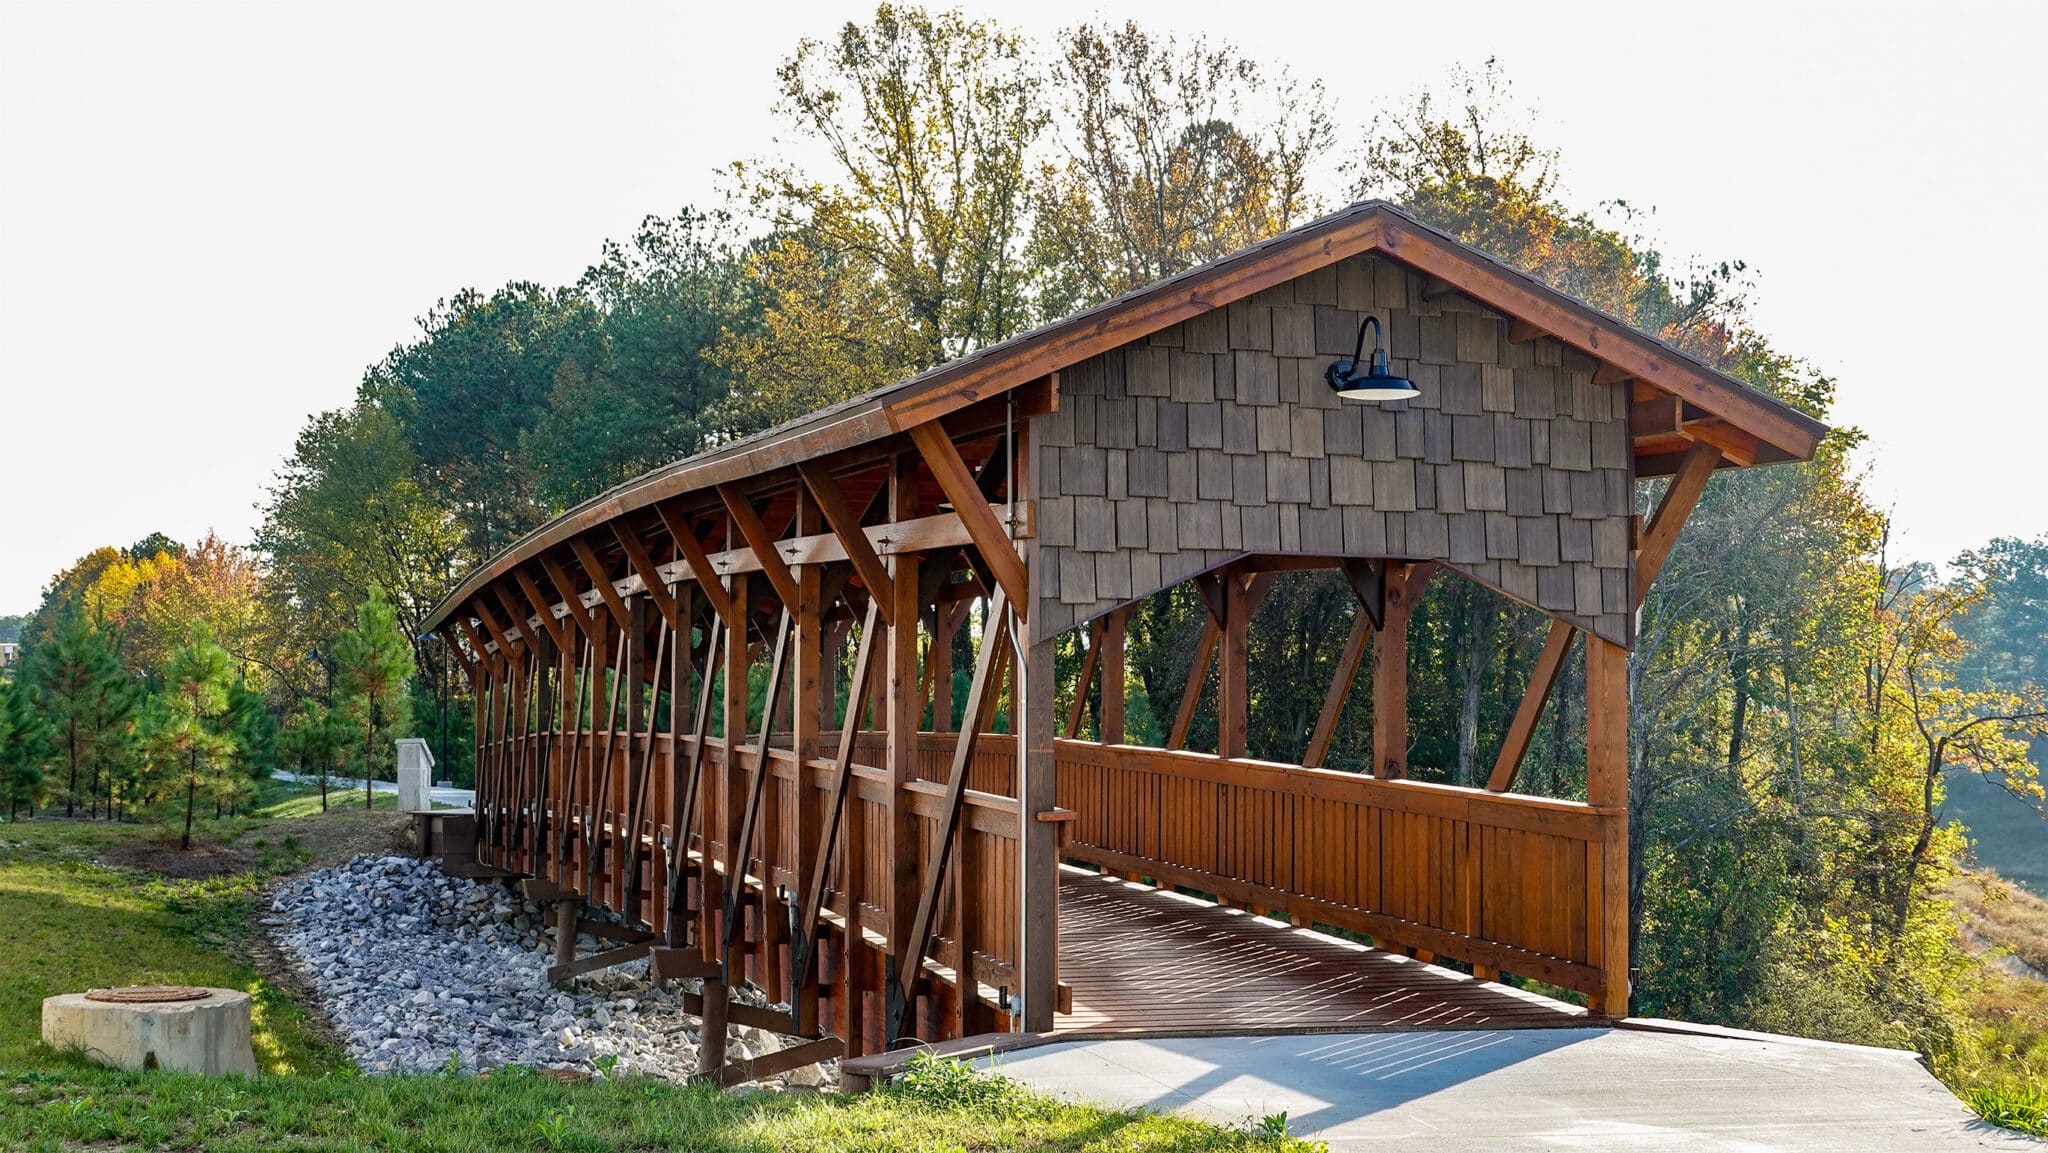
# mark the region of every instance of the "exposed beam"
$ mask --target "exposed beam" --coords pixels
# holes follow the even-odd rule
[[[571,647],[567,627],[555,614],[554,607],[527,571],[522,568],[512,570],[515,580],[559,649],[566,650]]]
[[[1165,747],[1179,750],[1184,747],[1193,716],[1206,680],[1221,631],[1215,614],[1205,616],[1202,631],[1191,660],[1187,682]]]
[[[1352,628],[1341,653],[1315,727],[1302,760],[1303,767],[1319,767],[1323,764],[1336,727],[1348,699],[1376,623],[1361,603],[1359,611],[1355,613]]]
[[[491,587],[501,606],[507,611],[511,626],[507,633],[516,634],[517,643],[531,647],[536,639],[534,626],[529,622],[527,610],[512,589],[501,583]]]
[[[1561,620],[1553,620],[1532,674],[1498,755],[1486,788],[1494,792],[1504,792],[1511,789],[1532,740],[1546,702],[1561,673],[1576,631],[1573,625]]]
[[[1551,335],[1537,325],[1518,318],[1511,318],[1508,333],[1508,341],[1512,344],[1525,344]]]
[[[505,654],[493,651],[487,644],[467,615],[458,613],[454,618],[456,624],[469,641],[479,665],[486,669],[495,671]]]
[[[1361,559],[1348,558],[1343,561],[1342,570],[1364,615],[1370,620],[1372,627],[1377,628],[1383,624],[1385,616],[1386,584],[1386,562]]]
[[[632,568],[641,578],[645,593],[671,629],[679,627],[675,600],[651,556],[635,530],[623,520],[614,520],[612,530],[626,555]]]
[[[542,566],[561,597],[568,616],[589,640],[598,640],[597,622],[591,610],[583,601],[574,584],[563,566],[550,555],[543,554],[540,558]]]
[[[572,550],[586,571],[618,626],[624,628],[629,622],[629,613],[607,570],[585,538],[577,537],[571,541]]]
[[[1020,618],[1028,617],[1028,581],[1025,567],[1005,529],[983,497],[973,477],[943,426],[936,421],[912,427],[908,433],[945,494],[992,574],[1005,591],[1014,613]]]
[[[1695,507],[1718,464],[1720,452],[1710,444],[1699,444],[1689,451],[1667,488],[1645,531],[1637,562],[1634,608],[1640,606],[1648,586],[1652,583],[1670,554],[1683,527]]]
[[[1101,656],[1104,631],[1104,624],[1098,620],[1092,624],[1089,633],[1089,642],[1082,669],[1076,679],[1074,692],[1064,733],[1066,739],[1075,739],[1078,734],[1092,682]]]
[[[471,605],[501,657],[510,658],[517,650],[506,629],[500,626],[483,598],[479,596]]]
[[[1434,562],[1387,562],[1385,618],[1372,647],[1374,663],[1373,700],[1374,706],[1373,775],[1387,779],[1406,779],[1408,767],[1408,660],[1407,627],[1415,606],[1438,567]]]
[[[667,504],[657,505],[658,513],[699,586],[718,617],[730,627],[744,627],[744,616],[734,598],[720,579],[720,575],[688,520],[680,511]]]
[[[1634,379],[1634,373],[1603,361],[1596,365],[1591,381],[1596,385],[1605,385],[1620,384]]]
[[[737,529],[760,562],[762,570],[784,605],[794,605],[798,599],[798,589],[795,577],[779,549],[778,543],[762,521],[746,494],[733,484],[719,485],[718,493]]]
[[[1649,585],[1654,581],[1717,466],[1720,453],[1710,445],[1701,444],[1690,450],[1667,488],[1645,533],[1636,561],[1631,610],[1639,608]],[[1512,790],[1544,707],[1560,675],[1577,629],[1562,620],[1554,620],[1486,786],[1493,793]]]
[[[890,599],[890,579],[886,567],[862,528],[858,514],[850,507],[838,485],[823,466],[805,461],[797,466],[799,474],[815,500],[833,534],[845,547],[848,560],[870,591],[875,602],[888,607]]]

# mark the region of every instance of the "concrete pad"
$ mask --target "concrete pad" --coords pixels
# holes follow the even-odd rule
[[[251,998],[247,993],[213,987],[199,1000],[123,1003],[89,1000],[85,994],[66,994],[45,998],[42,1008],[42,1043],[58,1049],[78,1049],[103,1064],[130,1070],[156,1068],[206,1074],[257,1074],[251,1043]]]
[[[993,1058],[977,1064],[1055,1094],[1116,1106],[1170,1110],[1224,1124],[1243,1125],[1284,1110],[1293,1134],[1326,1140],[1333,1151],[1397,1146],[1453,1153],[1579,1150],[1709,1153],[1935,1153],[1946,1150],[2045,1150],[2046,1143],[1983,1124],[1907,1052],[1825,1044],[1764,1035],[1710,1036],[1603,1028],[1532,1030],[1389,1032],[1258,1037],[1130,1039],[1064,1043]]]

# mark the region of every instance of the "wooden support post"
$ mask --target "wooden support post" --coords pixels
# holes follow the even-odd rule
[[[1101,722],[1098,740],[1105,744],[1123,744],[1125,739],[1125,635],[1129,609],[1118,609],[1109,615],[1102,639],[1102,657],[1099,663],[1101,683]]]
[[[903,939],[905,946],[897,950],[898,969],[889,1002],[890,1024],[889,1038],[892,1042],[902,1036],[910,1008],[910,996],[923,975],[923,966],[959,829],[962,807],[975,748],[982,730],[992,721],[1000,679],[1008,661],[1007,592],[999,585],[991,598],[989,612],[990,626],[984,633],[969,694],[967,710],[950,764],[945,796],[910,931]],[[960,980],[964,986],[971,980],[971,959],[962,957]]]
[[[826,652],[823,619],[823,565],[805,564],[795,571],[798,599],[794,609],[795,647],[792,683],[791,738],[797,766],[807,766],[817,756],[825,710],[831,706],[822,693]],[[780,941],[806,904],[822,833],[822,802],[807,773],[801,767],[791,784],[795,794],[796,816],[794,869],[795,885],[787,905],[778,903],[763,925],[774,930],[769,939]],[[793,1025],[798,1036],[815,1036],[819,1032],[817,983],[807,980],[795,969],[800,946],[791,941],[785,970],[772,955],[768,958],[770,972],[780,980],[786,972],[791,985],[786,997],[770,997],[771,1001],[787,1000],[793,1007]],[[819,509],[810,501],[802,501],[798,513],[798,534],[816,532]]]
[[[566,895],[555,901],[556,939],[555,963],[558,967],[571,964],[575,959],[576,924],[578,919],[576,898],[572,895]]]
[[[1406,779],[1408,767],[1408,660],[1407,627],[1414,608],[1437,565],[1426,562],[1409,563],[1387,562],[1383,623],[1373,644],[1374,670],[1374,775],[1386,779]]]
[[[1248,677],[1248,626],[1251,609],[1247,589],[1240,573],[1234,569],[1226,573],[1223,585],[1225,611],[1222,632],[1222,653],[1218,700],[1218,757],[1243,758],[1248,753],[1247,736],[1249,694]]]
[[[1022,1000],[1021,1008],[1013,1006],[1012,1017],[1015,1027],[1030,1033],[1052,1029],[1058,982],[1058,824],[1036,820],[1035,815],[1057,809],[1057,768],[1054,753],[1054,665],[1057,647],[1052,637],[1039,638],[1035,625],[1027,624],[1023,630],[1028,642],[1011,694],[1019,713],[1019,870],[1021,919],[1017,968],[1019,986],[1012,994]]]
[[[742,884],[741,878],[723,876],[714,867],[714,841],[731,847],[739,837],[740,807],[737,803],[739,750],[747,727],[750,651],[743,615],[739,621],[728,626],[724,656],[723,757],[709,787],[702,789],[706,806],[702,842],[702,909],[699,940],[706,960],[718,961],[727,886]],[[699,1070],[708,1073],[725,1065],[728,986],[724,981],[707,979],[703,983],[703,1027],[700,1039]],[[730,595],[733,606],[747,605],[747,575],[733,574]]]
[[[1589,944],[1589,956],[1596,955],[1603,975],[1603,991],[1589,1007],[1596,1013],[1618,1018],[1627,1015],[1630,989],[1629,926],[1629,750],[1628,651],[1602,638],[1587,637],[1587,798],[1590,805],[1614,811],[1602,825],[1598,870],[1588,869],[1589,884],[1598,883],[1598,916],[1588,927],[1598,938]]]
[[[923,850],[922,821],[912,812],[907,786],[919,779],[917,768],[919,720],[924,707],[919,674],[918,632],[922,606],[918,604],[920,553],[899,553],[893,559],[890,590],[895,603],[884,613],[888,626],[886,667],[885,769],[889,777],[888,827],[892,831],[888,855],[891,890],[886,896],[889,951],[898,961],[904,955],[918,896],[919,862]],[[906,455],[896,459],[889,478],[891,520],[902,521],[918,515],[917,457]]]

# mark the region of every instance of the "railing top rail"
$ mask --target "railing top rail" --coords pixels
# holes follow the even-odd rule
[[[1107,768],[1143,768],[1241,786],[1285,789],[1333,800],[1361,801],[1412,811],[1489,823],[1544,826],[1543,831],[1590,837],[1600,820],[1621,818],[1624,810],[1590,805],[1584,802],[1486,791],[1480,788],[1406,779],[1390,780],[1357,773],[1284,764],[1249,758],[1224,758],[1208,753],[1062,739],[1054,742],[1058,760]]]

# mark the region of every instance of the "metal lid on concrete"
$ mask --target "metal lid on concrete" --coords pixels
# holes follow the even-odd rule
[[[139,985],[126,987],[93,989],[84,994],[86,999],[92,1001],[128,1004],[146,1004],[203,1000],[212,994],[208,988],[188,986]]]

